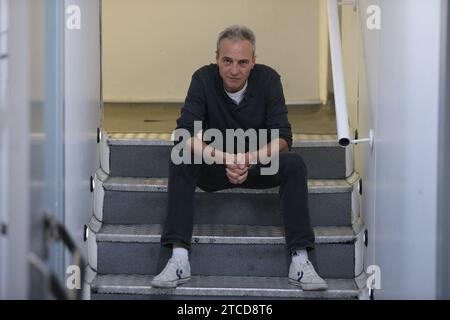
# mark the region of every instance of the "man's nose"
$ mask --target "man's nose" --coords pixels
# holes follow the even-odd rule
[[[230,71],[232,75],[236,75],[239,74],[239,69],[237,64],[233,64]]]

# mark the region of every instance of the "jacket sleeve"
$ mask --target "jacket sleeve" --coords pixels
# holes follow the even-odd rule
[[[184,128],[190,132],[191,137],[198,133],[194,131],[194,121],[202,121],[202,127],[206,126],[205,125],[206,109],[206,101],[205,97],[204,88],[201,79],[196,72],[192,77],[189,89],[183,106],[181,110],[181,114],[177,121],[177,125],[176,129]]]
[[[266,94],[265,98],[267,111],[266,114],[266,125],[268,129],[279,129],[279,138],[286,140],[290,151],[291,150],[292,142],[292,137],[291,126],[288,120],[288,111],[286,105],[281,82],[279,74],[275,74],[270,80],[266,89]]]

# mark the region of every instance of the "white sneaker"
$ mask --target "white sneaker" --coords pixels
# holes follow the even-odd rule
[[[167,288],[173,288],[190,280],[191,273],[189,261],[187,260],[183,260],[173,257],[167,262],[167,263],[164,269],[156,276],[154,278],[151,283],[152,287]]]
[[[304,263],[297,263],[293,261],[291,263],[289,273],[289,282],[294,285],[299,286],[304,290],[327,290],[328,286],[326,282],[317,274],[311,262],[308,260]]]

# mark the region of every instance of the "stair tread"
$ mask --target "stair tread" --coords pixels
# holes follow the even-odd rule
[[[192,239],[193,243],[239,244],[285,244],[284,227],[270,226],[227,225],[199,225],[195,224]],[[162,226],[158,224],[150,225],[119,225],[105,224],[100,229],[96,236],[98,242],[128,242],[159,243],[161,234]],[[353,242],[357,239],[352,227],[315,227],[314,231],[316,239],[316,243],[346,243]]]
[[[163,132],[112,132],[107,132],[108,140],[107,139],[109,145],[141,145],[164,146],[169,146],[173,145],[171,137],[171,133]],[[292,147],[339,147],[337,135],[323,134],[302,134],[294,133],[293,138]]]
[[[104,181],[103,185],[106,190],[115,191],[133,191],[156,192],[167,192],[168,178],[144,178],[122,177],[111,177],[104,173],[102,169],[98,169],[97,172],[98,176]],[[308,179],[308,189],[309,193],[339,193],[352,192],[354,184],[359,178],[358,173],[354,172],[348,179]],[[250,194],[263,194],[278,193],[279,187],[263,189],[234,188],[217,191],[214,193],[227,193]],[[196,188],[196,192],[205,192],[199,188]]]
[[[359,290],[354,279],[326,279],[329,286],[328,290],[324,291],[303,291],[300,288],[289,283],[286,277],[252,277],[220,276],[192,276],[189,282],[174,289],[164,289],[152,288],[150,283],[154,276],[152,275],[96,275],[92,285],[93,291],[98,293],[119,294],[172,295],[195,296],[246,296],[259,297],[300,298],[358,298]]]

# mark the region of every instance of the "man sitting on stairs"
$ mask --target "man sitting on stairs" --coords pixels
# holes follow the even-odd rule
[[[190,248],[193,227],[194,207],[194,194],[197,186],[205,191],[210,192],[238,186],[242,188],[270,188],[278,186],[285,231],[286,247],[292,258],[288,276],[289,282],[306,290],[324,290],[328,288],[327,283],[317,274],[308,258],[308,250],[313,250],[315,240],[309,217],[307,179],[307,169],[301,156],[291,151],[292,135],[280,77],[276,71],[267,66],[255,63],[255,36],[251,30],[243,26],[231,26],[219,34],[216,55],[216,64],[202,67],[194,73],[186,99],[177,122],[177,129],[187,129],[191,135],[186,144],[189,151],[198,156],[208,154],[223,160],[221,164],[175,164],[171,160],[169,166],[168,203],[168,213],[161,238],[161,244],[172,248],[172,256],[161,273],[156,276],[151,283],[153,287],[175,287],[188,281],[191,275],[188,252]],[[258,150],[235,154],[216,149],[202,141],[194,131],[194,121],[201,121],[204,128],[214,128],[223,132],[227,129],[278,129],[279,137]],[[260,161],[263,155],[278,157],[279,169],[274,175],[261,175],[262,165]]]

